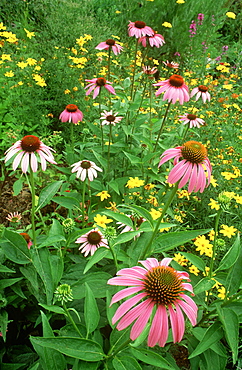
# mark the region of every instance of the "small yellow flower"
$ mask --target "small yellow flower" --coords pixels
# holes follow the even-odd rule
[[[10,71],[5,73],[4,75],[7,77],[13,77],[14,76],[14,72],[12,70]]]
[[[31,66],[36,65],[34,64],[38,64],[37,63],[36,59],[32,58],[27,58],[26,61],[27,64]]]
[[[178,4],[182,4],[186,2],[183,0],[177,0],[176,3]]]
[[[165,22],[161,25],[167,28],[172,28],[172,24],[168,22]]]
[[[196,266],[192,265],[189,267],[189,272],[192,273],[197,276],[200,271],[199,270]]]
[[[222,229],[219,232],[223,234],[223,235],[228,237],[229,238],[230,238],[236,234],[234,233],[238,230],[233,226],[230,226],[230,227],[226,225],[222,224],[224,225],[221,225]]]
[[[106,191],[102,191],[100,192],[95,196],[100,196],[101,201],[102,201],[109,198],[110,197],[111,197],[109,193]]]
[[[218,298],[223,299],[225,299],[226,295],[226,290],[224,286],[223,286],[218,289],[219,295],[218,293]]]
[[[229,90],[233,89],[233,85],[231,84],[225,84],[224,83],[223,88]]]
[[[211,230],[208,234],[209,239],[212,241],[214,240],[215,232],[214,230]]]
[[[19,67],[22,69],[23,69],[29,65],[25,62],[18,62],[17,65]]]
[[[210,180],[210,182],[213,187],[217,187],[218,186],[217,181],[214,177],[215,176],[211,175]]]
[[[113,222],[113,220],[112,219],[108,219],[107,216],[103,215],[97,214],[94,218],[95,223],[99,226],[103,228],[106,228],[106,224],[111,223],[109,222]]]
[[[228,17],[234,19],[236,18],[236,14],[232,12],[227,12],[226,15]]]
[[[138,176],[137,178],[136,176],[135,178],[129,177],[129,179],[126,185],[124,185],[130,189],[137,187],[143,186],[144,184],[144,180],[139,180]]]
[[[64,92],[64,94],[70,94],[71,91],[68,89],[67,88]]]
[[[76,87],[73,87],[73,91],[78,91],[78,87],[74,86]]]
[[[115,11],[116,14],[120,14],[121,12],[122,11],[117,11],[119,10]]]
[[[161,212],[157,210],[156,211],[153,207],[150,212],[151,215],[153,219],[154,220],[158,219],[161,215]]]
[[[0,30],[6,30],[6,26],[3,25],[3,22],[0,22]]]
[[[35,33],[33,32],[31,32],[24,28],[25,31],[28,38],[30,38],[30,39],[35,36]]]
[[[2,54],[1,58],[2,60],[6,60],[11,61],[11,55],[9,54]]]
[[[207,204],[212,208],[210,209],[214,209],[219,210],[220,208],[220,206],[217,201],[211,198],[210,199],[210,203]]]
[[[177,262],[178,264],[182,266],[186,266],[188,261],[184,256],[179,253],[175,253],[177,254],[174,254],[173,260]]]

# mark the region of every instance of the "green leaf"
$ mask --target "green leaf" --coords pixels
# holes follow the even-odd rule
[[[235,364],[238,358],[238,354],[239,332],[239,322],[237,314],[232,310],[228,308],[223,308],[218,304],[216,304],[216,307],[219,318],[223,326],[226,336],[227,340],[232,352],[233,364]]]
[[[45,240],[45,241],[40,244],[38,248],[41,248],[47,246],[49,247],[52,246],[57,243],[63,241],[61,242],[66,242],[66,240],[64,236],[62,235],[54,235],[52,236],[48,236]]]
[[[95,272],[93,273],[82,276],[84,277],[73,284],[71,286],[73,295],[75,299],[81,299],[86,296],[85,295],[85,282],[87,283],[92,290],[93,294],[94,294],[95,298],[102,298],[106,296],[107,285],[107,281],[112,277],[111,275],[105,272]]]
[[[124,151],[123,152],[125,155],[129,160],[132,165],[135,164],[141,164],[141,160],[140,157],[130,154]]]
[[[242,267],[241,269],[242,263],[242,248],[240,248],[240,254],[237,260],[231,268],[229,272],[228,273],[227,279],[225,284],[224,284],[227,290],[229,296],[236,294],[242,283]]]
[[[101,247],[97,249],[94,254],[87,263],[84,270],[84,274],[95,264],[104,258],[109,252],[109,250],[105,247]]]
[[[13,196],[15,196],[19,195],[20,191],[21,193],[22,187],[24,182],[22,178],[20,178],[14,182],[13,187]]]
[[[112,364],[115,369],[116,370],[143,370],[137,361],[137,360],[132,357],[128,356],[123,356],[121,357],[116,357],[113,359]]]
[[[58,191],[63,181],[57,181],[48,185],[41,191],[39,196],[38,203],[36,210],[36,212],[42,208],[50,202],[54,196]]]
[[[87,332],[88,334],[93,332],[97,327],[99,322],[100,316],[96,301],[92,291],[88,285],[89,284],[85,283],[86,293],[85,301],[84,306],[84,315],[86,326]]]
[[[109,186],[118,194],[120,194],[119,187],[119,183],[115,180],[110,180],[112,181],[108,182],[108,186]]]
[[[113,244],[112,247],[116,246],[116,245],[125,243],[131,240],[141,232],[139,231],[130,231],[128,232],[121,233],[113,240]]]
[[[30,253],[25,240],[21,235],[15,232],[5,229],[4,232],[2,239],[0,241],[0,245],[2,248],[7,258],[14,262],[18,264],[26,264],[30,262],[31,262]]]
[[[117,221],[122,223],[132,228],[132,230],[134,226],[132,221],[131,218],[123,214],[110,211],[111,210],[106,210],[102,212],[102,213],[109,217],[111,217]]]
[[[130,209],[134,211],[140,216],[147,220],[153,228],[154,223],[153,219],[149,211],[148,211],[144,208],[140,206],[132,205],[133,206],[125,205],[124,205],[125,207]]]
[[[123,83],[124,89],[125,89],[129,88],[131,84],[131,80],[130,77],[128,77],[124,79]]]
[[[240,240],[239,233],[234,243],[224,256],[221,261],[218,268],[217,268],[215,272],[219,271],[220,270],[224,270],[228,269],[232,266],[234,265],[238,258],[240,253],[240,248],[241,248],[240,244]]]
[[[205,271],[205,266],[206,266],[203,260],[199,257],[191,253],[188,253],[180,251],[179,253],[181,254],[187,259],[200,270],[203,271]]]
[[[158,253],[162,252],[167,251],[176,247],[184,244],[200,235],[202,235],[207,233],[212,230],[210,229],[201,229],[197,230],[185,231],[176,232],[172,232],[160,235],[155,240],[159,245],[155,247],[155,252]]]
[[[211,345],[212,345],[220,340],[223,336],[223,331],[222,331],[220,323],[217,321],[209,327],[205,332],[203,337],[198,345],[188,358],[190,359],[196,356],[197,356],[205,351],[211,347]]]
[[[205,291],[207,291],[211,289],[215,283],[215,281],[207,277],[206,277],[202,279],[194,286],[194,294],[196,295]]]
[[[60,314],[66,315],[66,314],[63,308],[58,306],[52,305],[48,305],[39,303],[40,306],[51,312],[54,312]]]
[[[80,209],[80,203],[76,198],[68,196],[57,196],[53,198],[53,201],[62,206],[66,208],[71,210],[76,208],[79,209]]]
[[[44,284],[47,302],[49,305],[52,301],[54,290],[55,289],[52,276],[51,261],[50,263],[51,256],[48,249],[46,248],[43,248],[39,249],[31,249],[32,258],[35,268]]]
[[[0,265],[0,272],[9,273],[15,273],[16,271],[11,269],[4,265]]]
[[[31,336],[30,338],[32,345],[37,344],[41,346],[54,349],[68,356],[90,362],[95,362],[99,361],[103,359],[105,355],[103,352],[102,347],[97,343],[91,340],[74,337],[73,338],[69,337],[61,337],[49,338],[35,337]]]
[[[152,365],[159,368],[170,370],[174,370],[174,368],[160,355],[150,350],[142,348],[136,348],[132,347],[131,351],[134,356],[139,360],[144,362],[150,365]]]

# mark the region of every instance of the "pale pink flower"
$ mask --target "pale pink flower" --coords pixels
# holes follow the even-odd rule
[[[146,27],[146,23],[141,21],[137,21],[135,22],[130,22],[128,26],[128,33],[130,37],[134,36],[137,38],[139,38],[143,36],[152,36],[154,33],[153,29],[151,27],[147,26]]]
[[[168,59],[165,63],[163,60],[163,64],[167,67],[175,69],[178,69],[179,67],[179,63],[173,62],[174,61],[169,62]]]
[[[115,126],[117,122],[118,123],[124,118],[116,115],[119,113],[113,113],[112,109],[110,112],[109,112],[105,110],[104,111],[101,115],[100,119],[103,120],[102,123],[102,125],[111,125]]]
[[[6,219],[11,222],[13,223],[17,223],[20,222],[20,221],[22,217],[20,213],[16,212],[12,213],[11,213],[7,215]]]
[[[83,181],[88,177],[89,181],[93,181],[97,176],[97,171],[103,172],[102,171],[102,169],[97,166],[94,162],[86,160],[82,160],[71,165],[72,169],[72,173],[77,172],[76,177]]]
[[[148,75],[152,75],[158,72],[158,69],[156,67],[144,66],[142,68],[144,73]]]
[[[42,170],[45,171],[46,169],[46,163],[49,162],[56,165],[54,158],[50,150],[55,151],[40,141],[38,137],[31,135],[27,135],[17,142],[5,152],[6,156],[5,157],[5,163],[16,154],[17,154],[13,161],[13,170],[16,170],[21,161],[21,168],[23,173],[26,173],[28,171],[29,165],[33,172],[37,172],[38,166],[38,161],[36,153],[37,153],[40,159]]]
[[[172,258],[165,258],[160,262],[154,258],[149,258],[144,261],[139,261],[143,266],[135,266],[131,268],[124,268],[117,272],[117,276],[109,280],[108,284],[113,285],[128,286],[128,288],[121,290],[114,295],[111,301],[110,305],[130,296],[133,296],[124,301],[117,310],[112,319],[112,324],[115,324],[121,318],[117,326],[117,330],[122,330],[126,328],[134,322],[130,334],[131,340],[134,340],[140,336],[149,320],[151,320],[151,326],[148,337],[148,346],[153,347],[157,344],[162,347],[164,347],[168,338],[169,322],[172,330],[173,342],[180,342],[183,338],[185,327],[184,312],[193,326],[196,325],[197,311],[197,307],[194,301],[184,292],[188,291],[193,295],[193,289],[191,284],[185,281],[190,281],[188,273],[183,271],[177,271],[169,266]]]
[[[109,50],[107,49],[112,48],[113,53],[116,55],[120,54],[123,49],[124,48],[115,41],[116,40],[111,39],[107,39],[106,41],[99,43],[96,47],[96,49],[101,50]]]
[[[194,114],[186,113],[186,114],[182,116],[178,116],[180,117],[179,120],[184,122],[182,122],[184,125],[188,123],[190,128],[195,127],[201,128],[199,127],[205,125],[205,121],[203,119],[199,118]]]
[[[211,164],[207,156],[207,150],[201,143],[194,141],[189,141],[181,146],[175,148],[171,148],[165,151],[161,156],[161,160],[159,164],[159,167],[167,161],[174,158],[174,166],[169,174],[167,179],[168,183],[173,184],[179,181],[178,188],[181,188],[189,182],[188,189],[188,193],[200,191],[201,194],[208,185],[209,185],[211,176],[212,169]]]
[[[68,104],[63,112],[60,114],[59,119],[63,122],[71,122],[75,124],[79,123],[78,122],[83,120],[83,113],[78,109],[77,105],[73,104]]]
[[[78,238],[75,243],[81,243],[81,245],[79,248],[84,255],[86,257],[90,252],[91,256],[92,256],[96,250],[100,247],[104,247],[109,248],[108,245],[108,241],[104,238],[103,234],[98,230],[100,229],[95,228]]]
[[[143,47],[145,47],[147,46],[147,42],[148,40],[151,47],[155,47],[159,48],[161,46],[165,43],[164,37],[160,34],[155,33],[151,36],[143,36],[140,38],[139,38],[138,42],[142,44]]]
[[[196,101],[201,97],[203,101],[203,103],[205,103],[207,99],[210,103],[210,93],[208,91],[208,87],[207,87],[203,85],[199,85],[198,87],[194,88],[191,92],[191,96],[192,98],[195,94],[196,96]]]
[[[182,104],[189,101],[189,90],[187,85],[185,85],[184,80],[180,75],[174,74],[167,80],[161,81],[152,85],[157,86],[162,86],[156,91],[155,95],[158,96],[163,92],[165,92],[164,97],[163,95],[163,100],[168,100],[168,102],[172,102],[172,104],[175,104],[178,99],[180,104]]]
[[[91,82],[84,88],[89,90],[86,91],[86,95],[89,95],[94,89],[93,98],[94,100],[98,95],[100,91],[101,87],[105,87],[110,93],[115,95],[116,94],[114,88],[109,84],[113,84],[102,77],[98,77],[100,78],[95,78],[90,80],[86,79],[87,82]]]

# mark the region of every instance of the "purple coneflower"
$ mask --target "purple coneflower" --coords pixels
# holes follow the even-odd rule
[[[86,95],[89,95],[94,89],[93,98],[94,100],[98,95],[100,91],[101,87],[105,87],[109,92],[115,95],[116,94],[114,88],[109,84],[113,84],[102,77],[98,77],[100,78],[95,78],[90,80],[86,79],[87,82],[91,82],[84,88],[86,89],[88,88],[87,92],[86,90]]]
[[[209,184],[212,170],[211,164],[207,156],[207,150],[201,143],[194,141],[189,141],[181,146],[175,148],[171,148],[165,151],[161,156],[161,160],[159,164],[159,167],[167,161],[174,158],[174,166],[169,174],[168,179],[169,183],[173,184],[179,181],[178,188],[181,188],[189,182],[188,189],[188,193],[200,191],[201,194]]]
[[[33,172],[37,172],[38,166],[38,161],[36,153],[38,154],[41,162],[41,166],[43,171],[47,170],[46,169],[46,163],[49,162],[56,165],[54,158],[50,150],[54,151],[53,149],[47,146],[42,142],[40,141],[38,137],[31,135],[27,135],[17,142],[5,152],[6,155],[5,159],[5,163],[12,157],[17,154],[13,161],[13,170],[16,170],[21,161],[21,168],[23,173],[27,172],[30,164],[30,167]]]
[[[159,70],[155,67],[145,66],[142,67],[144,73],[148,75],[152,75],[157,73],[158,71]]]
[[[168,59],[165,63],[163,60],[163,64],[167,67],[175,69],[178,69],[179,67],[179,63],[173,62],[174,61],[169,62]]]
[[[206,100],[210,101],[210,93],[208,91],[208,87],[207,87],[203,85],[199,85],[198,87],[194,88],[191,92],[191,96],[192,98],[195,94],[196,96],[196,101],[201,97],[204,104],[206,101]]]
[[[132,295],[135,295],[123,302],[117,310],[112,319],[113,325],[121,318],[117,326],[117,330],[123,330],[135,321],[132,327],[130,334],[131,340],[135,340],[141,334],[149,320],[152,320],[148,338],[148,346],[153,347],[157,344],[163,348],[167,342],[170,321],[174,343],[181,341],[184,334],[185,327],[184,312],[187,316],[193,326],[196,325],[197,311],[197,307],[193,300],[184,292],[188,291],[193,294],[193,289],[190,283],[185,282],[190,281],[188,273],[183,271],[177,271],[169,266],[172,258],[165,258],[160,262],[154,258],[149,258],[144,261],[139,261],[144,267],[137,266],[130,268],[124,268],[117,272],[117,276],[109,280],[107,284],[114,285],[129,286],[114,295],[111,301],[112,304]]]
[[[165,43],[164,37],[160,34],[157,34],[155,33],[151,36],[144,36],[140,38],[139,38],[138,42],[141,43],[143,47],[146,47],[147,45],[147,40],[148,40],[151,47],[155,47],[159,48],[161,46]]]
[[[205,125],[205,121],[203,119],[199,118],[194,114],[192,114],[186,113],[186,114],[182,116],[178,116],[180,117],[179,120],[184,122],[182,122],[185,126],[185,124],[189,124],[189,128],[196,127],[200,128],[200,126]]]
[[[86,257],[90,252],[91,256],[92,256],[96,250],[100,247],[104,247],[109,248],[108,245],[108,241],[104,238],[103,234],[98,230],[100,229],[95,228],[78,238],[75,243],[81,243],[81,245],[79,248],[84,255]]]
[[[79,123],[78,122],[83,120],[83,113],[78,109],[77,105],[73,104],[68,104],[63,112],[60,114],[59,119],[63,122],[71,122],[75,124]]]
[[[184,80],[180,75],[174,74],[167,80],[161,81],[152,85],[157,86],[162,86],[156,91],[155,95],[158,96],[163,92],[165,92],[164,97],[163,95],[163,100],[168,100],[168,102],[172,102],[172,104],[175,104],[178,99],[180,104],[182,104],[189,101],[189,90],[187,85],[185,85]]]
[[[110,112],[109,112],[105,110],[104,111],[101,115],[100,119],[103,120],[102,123],[102,125],[112,125],[114,126],[121,121],[123,117],[117,117],[117,114],[119,113],[113,113],[112,109]]]
[[[77,172],[76,177],[83,181],[88,177],[89,181],[93,181],[97,176],[97,171],[101,171],[102,173],[102,169],[97,166],[94,162],[86,160],[82,160],[71,165],[72,169],[72,173]]]
[[[8,214],[6,218],[9,222],[16,223],[20,222],[20,221],[22,218],[21,214],[17,212],[12,213]]]
[[[152,28],[148,26],[146,26],[146,23],[141,21],[138,21],[134,22],[130,22],[128,26],[128,33],[130,37],[134,36],[137,38],[139,38],[143,36],[153,36],[154,32]]]
[[[25,233],[20,233],[21,236],[22,234],[22,236],[25,240],[27,244],[29,250],[30,248],[33,244],[30,238],[29,234],[28,234],[24,232]]]
[[[107,39],[106,41],[99,43],[96,47],[96,49],[101,50],[107,50],[111,48],[112,48],[113,53],[116,55],[120,54],[123,49],[123,47],[121,45],[117,44],[115,40],[111,39]]]

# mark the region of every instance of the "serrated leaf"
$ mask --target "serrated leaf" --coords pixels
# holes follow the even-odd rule
[[[157,237],[155,241],[160,245],[156,245],[155,252],[157,253],[167,251],[183,244],[191,240],[196,238],[197,236],[205,234],[211,231],[211,229],[201,229],[197,230],[185,231],[174,232],[170,232]]]
[[[207,291],[211,289],[215,283],[214,281],[207,277],[206,277],[202,279],[194,286],[194,294],[196,295],[201,293],[205,291]]]
[[[193,254],[192,253],[188,253],[180,251],[179,253],[181,254],[187,259],[200,270],[203,271],[205,271],[205,266],[206,266],[204,262],[200,257]]]
[[[150,365],[156,366],[156,367],[168,370],[174,370],[174,369],[169,363],[169,362],[160,355],[150,350],[141,348],[136,348],[132,347],[131,350],[132,354],[139,360]]]
[[[96,301],[92,291],[88,285],[89,284],[85,283],[86,293],[84,305],[84,315],[86,326],[87,332],[88,334],[93,332],[97,327],[99,322],[100,316]]]
[[[43,189],[41,191],[39,196],[38,203],[36,210],[36,212],[42,208],[50,202],[54,196],[58,191],[63,181],[57,181],[48,185]]]
[[[210,326],[209,327],[205,332],[203,337],[200,342],[195,349],[191,354],[189,357],[189,359],[193,358],[193,357],[197,356],[205,351],[210,348],[211,345],[219,341],[223,336],[223,332],[221,328],[221,324],[217,321],[215,323]]]
[[[240,248],[241,248],[240,244],[240,240],[239,233],[234,243],[224,256],[221,261],[218,268],[217,268],[215,272],[219,271],[220,270],[224,270],[228,269],[232,266],[234,265],[238,258],[240,253]]]
[[[74,337],[73,338],[69,337],[62,337],[48,338],[36,337],[30,336],[30,340],[32,344],[37,344],[41,346],[54,349],[68,356],[90,362],[95,362],[99,361],[103,359],[105,355],[103,352],[102,347],[97,343],[91,340]]]
[[[94,254],[87,263],[87,264],[84,270],[84,274],[95,264],[97,263],[105,257],[109,252],[109,250],[105,247],[101,247],[97,249]]]
[[[226,336],[227,340],[232,352],[233,364],[235,364],[238,358],[238,354],[239,332],[239,322],[237,314],[232,310],[228,308],[223,308],[218,304],[216,304],[216,307],[219,318],[223,326]]]
[[[15,232],[5,229],[2,237],[0,241],[0,245],[2,248],[7,258],[14,262],[18,264],[26,264],[30,262],[31,262],[30,253],[28,249],[27,244],[24,238],[19,234]]]

